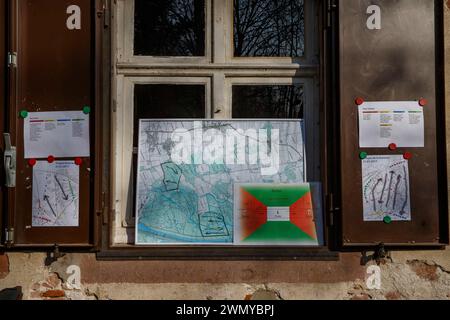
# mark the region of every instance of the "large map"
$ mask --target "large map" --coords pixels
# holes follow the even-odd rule
[[[213,244],[233,242],[233,191],[235,183],[300,183],[305,181],[303,127],[302,121],[269,121],[188,121],[184,120],[164,121],[140,120],[139,147],[136,201],[136,244]]]

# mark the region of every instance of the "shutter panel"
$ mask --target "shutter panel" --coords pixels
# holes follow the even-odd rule
[[[96,28],[95,1],[85,0],[58,1],[50,0],[22,0],[12,2],[16,7],[12,18],[18,27],[15,33],[16,40],[14,45],[17,56],[15,99],[10,105],[10,128],[14,144],[17,148],[17,183],[10,197],[9,211],[14,220],[15,246],[39,246],[53,245],[88,246],[93,243],[94,199],[94,178],[95,164],[94,160],[95,132],[95,34]],[[32,224],[33,181],[35,177],[32,166],[24,156],[24,120],[18,115],[22,112],[82,111],[85,106],[89,106],[92,111],[90,115],[91,158],[84,158],[79,168],[78,226],[63,227],[51,226],[37,227]],[[55,203],[46,203],[42,198],[42,206],[51,206]],[[56,160],[74,161],[75,157]],[[60,213],[52,209],[56,217]],[[36,159],[41,162],[46,159]],[[66,187],[65,193],[70,192]],[[78,16],[81,20],[78,25]]]
[[[382,243],[386,245],[417,245],[434,246],[448,243],[448,227],[444,115],[445,106],[441,95],[444,82],[437,70],[441,70],[442,36],[441,14],[443,9],[442,2],[426,0],[400,0],[396,1],[384,0],[340,0],[339,5],[340,27],[340,84],[342,207],[342,236],[344,246],[372,246]],[[358,109],[355,103],[357,96],[367,101],[411,101],[426,97],[428,104],[424,107],[425,117],[425,148],[400,148],[393,152],[388,149],[363,149],[359,147],[358,120]],[[412,220],[399,222],[365,222],[363,216],[362,168],[359,152],[366,152],[371,155],[402,155],[406,152],[411,152],[413,157],[409,162],[410,192]],[[377,5],[381,10],[381,29],[372,29],[367,26],[367,20],[372,16],[372,11],[368,14],[368,6]]]

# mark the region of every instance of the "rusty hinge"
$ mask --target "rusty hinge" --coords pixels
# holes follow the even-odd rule
[[[368,256],[367,251],[363,251],[362,254],[360,261],[360,264],[364,266],[368,264],[369,262],[374,261],[379,265],[384,261],[386,262],[388,261],[393,262],[391,255],[391,253],[387,250],[386,249],[384,243],[380,243],[374,250],[373,254]]]
[[[16,68],[17,66],[17,53],[15,52],[8,52],[7,61],[7,63],[8,67],[12,68]]]
[[[111,14],[110,16],[110,11],[108,7],[107,1],[104,1],[102,8],[102,9],[97,11],[97,14],[98,18],[103,18],[103,27],[106,28],[104,29],[109,28],[110,24]]]
[[[7,247],[11,247],[14,243],[14,228],[6,228],[5,233],[5,244]]]

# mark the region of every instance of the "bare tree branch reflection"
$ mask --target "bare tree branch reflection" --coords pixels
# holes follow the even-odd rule
[[[135,55],[162,56],[205,56],[205,0],[135,0],[135,32],[134,51]]]
[[[280,57],[299,57],[304,55],[304,31],[305,27],[304,18],[304,0],[234,0],[234,40],[235,56],[246,57],[254,56],[257,57],[269,56]]]
[[[303,86],[299,85],[287,86],[289,85],[266,86],[248,85],[241,85],[237,86],[233,86],[233,118],[254,118],[302,119],[304,110],[304,93]]]

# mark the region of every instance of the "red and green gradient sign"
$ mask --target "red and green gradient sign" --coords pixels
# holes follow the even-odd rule
[[[287,185],[273,184],[237,185],[235,191],[235,243],[245,245],[259,244],[274,245],[281,244],[304,245],[319,245],[312,192],[310,184]]]

